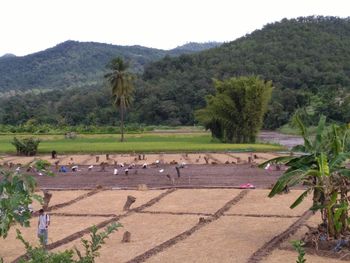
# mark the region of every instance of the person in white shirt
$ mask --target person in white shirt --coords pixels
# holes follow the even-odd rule
[[[46,246],[48,241],[48,227],[50,223],[50,218],[48,214],[44,213],[44,209],[40,209],[39,211],[38,230],[38,236],[42,243]]]

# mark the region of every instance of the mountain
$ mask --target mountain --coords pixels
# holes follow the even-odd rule
[[[153,61],[158,60],[167,55],[173,56],[186,53],[191,53],[200,51],[206,48],[206,44],[196,44],[186,47],[186,45],[177,49],[167,51],[139,46],[121,46],[91,42],[66,41],[52,48],[26,56],[18,57],[7,55],[0,60],[0,93],[14,90],[47,89],[59,89],[71,87],[80,87],[94,85],[101,82],[105,69],[106,64],[114,57],[118,56],[122,57],[130,63],[131,70],[135,73],[142,73],[145,65]]]
[[[4,55],[0,57],[0,61],[2,59],[12,58],[16,57],[16,55],[9,53],[8,53],[4,54]]]
[[[220,42],[210,42],[202,43],[190,42],[183,45],[177,47],[169,51],[171,53],[169,54],[177,55],[194,53],[196,52],[205,50],[217,47],[223,44]]]
[[[323,114],[335,121],[350,122],[350,97],[350,18],[343,19],[335,17],[301,17],[296,19],[287,19],[264,26],[262,30],[257,30],[232,42],[226,43],[218,47],[194,54],[181,56],[174,58],[166,58],[150,64],[145,69],[143,77],[148,86],[153,90],[137,102],[148,109],[139,118],[149,123],[154,122],[154,116],[158,116],[157,123],[171,122],[183,124],[190,124],[194,122],[193,111],[205,105],[205,95],[214,92],[212,78],[223,79],[235,76],[250,75],[258,75],[267,80],[272,80],[275,87],[269,110],[265,120],[265,128],[275,128],[286,123],[298,108],[305,108],[308,115],[313,115],[310,122],[316,121],[318,114]],[[148,101],[159,101],[150,106]],[[165,107],[165,103],[172,106]]]
[[[274,85],[271,103],[264,122],[265,128],[274,129],[288,122],[297,110],[308,124],[315,124],[320,114],[326,115],[331,122],[350,122],[350,18],[324,17],[302,17],[295,19],[286,19],[266,26],[234,41],[200,52],[172,57],[163,50],[151,50],[139,47],[126,47],[133,62],[135,72],[143,72],[142,78],[136,78],[134,103],[127,116],[128,123],[162,124],[175,125],[191,125],[195,124],[194,111],[205,106],[205,96],[214,92],[213,78],[224,79],[235,76],[250,75],[257,75],[266,80],[272,80]],[[34,55],[36,63],[31,64],[35,73],[40,71],[34,68],[43,65],[41,77],[46,78],[41,87],[51,87],[57,90],[44,93],[32,93],[0,99],[0,123],[16,125],[26,123],[46,123],[64,125],[114,125],[118,122],[116,110],[111,105],[110,91],[106,88],[97,88],[90,84],[97,80],[102,74],[94,65],[103,51],[95,52],[95,44],[84,43],[84,52],[78,48],[81,43],[67,42],[52,49]],[[24,76],[19,74],[11,75],[11,71],[7,71],[12,77],[7,81],[17,83],[15,76],[19,78],[33,76],[33,83],[39,82],[37,75],[33,75],[27,63],[19,63],[11,70],[27,72]],[[77,85],[79,80],[83,88],[63,90],[63,86]],[[1,83],[5,82],[3,72],[0,68]],[[76,68],[83,72],[87,69],[94,69],[78,75]],[[139,56],[147,61],[137,64]],[[99,44],[100,50],[106,50],[104,44]],[[146,51],[152,54],[152,58],[144,55]],[[99,64],[100,68],[104,67],[107,61]],[[13,58],[17,61],[29,58]],[[71,66],[72,61],[80,66]],[[64,80],[68,83],[62,86]]]

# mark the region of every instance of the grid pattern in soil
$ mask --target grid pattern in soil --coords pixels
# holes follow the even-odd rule
[[[289,231],[293,224],[299,220],[301,225],[305,220],[298,215],[286,210],[281,214],[264,213],[258,210],[248,213],[239,213],[234,211],[243,204],[255,210],[254,202],[261,198],[261,194],[253,195],[259,191],[267,195],[268,191],[258,190],[209,189],[180,190],[172,189],[165,191],[139,191],[140,202],[132,209],[123,213],[119,210],[112,210],[110,205],[98,212],[91,205],[91,210],[68,209],[69,207],[86,206],[86,200],[91,199],[93,205],[94,197],[106,194],[106,201],[114,197],[125,200],[130,191],[120,190],[101,191],[91,196],[86,195],[74,202],[70,202],[63,198],[65,205],[59,209],[53,210],[51,214],[54,223],[50,228],[51,243],[48,249],[59,250],[70,248],[74,245],[79,246],[81,236],[87,238],[89,225],[95,224],[102,228],[110,222],[119,221],[125,225],[110,237],[101,251],[101,257],[97,262],[105,262],[109,260],[121,262],[185,262],[196,262],[200,259],[209,262],[245,262],[256,253],[262,250],[263,255],[270,258],[278,247],[275,243],[265,251],[266,245],[277,238],[286,239],[284,233]],[[0,241],[0,255],[5,256],[5,262],[11,262],[23,251],[22,246],[19,242],[15,241],[12,233],[10,237],[11,249]],[[190,203],[199,192],[204,193],[203,202],[213,198],[212,208],[196,210]],[[33,218],[32,227],[25,230],[29,241],[36,241],[35,218]],[[127,244],[121,243],[122,233],[127,230],[132,233],[132,242]],[[293,189],[292,194],[284,196],[292,201],[301,191]],[[189,191],[183,195],[184,199],[189,198],[189,202],[176,201],[181,195],[182,191]],[[168,203],[171,199],[172,205],[174,209],[170,209]],[[100,199],[96,199],[96,203],[103,206]],[[142,198],[144,192],[150,197]],[[259,258],[255,263],[265,259]],[[247,199],[253,196],[255,200]],[[60,224],[59,228],[54,224]],[[331,258],[326,262],[332,262]]]

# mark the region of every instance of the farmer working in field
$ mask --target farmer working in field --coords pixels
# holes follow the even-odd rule
[[[38,236],[42,243],[46,246],[48,241],[48,227],[50,223],[50,219],[48,214],[44,213],[44,209],[40,209],[39,211],[38,230]]]

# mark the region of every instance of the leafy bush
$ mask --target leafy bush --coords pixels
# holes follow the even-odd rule
[[[115,232],[122,225],[118,223],[113,223],[104,230],[98,234],[96,225],[91,228],[90,235],[91,240],[81,239],[84,249],[84,254],[76,248],[63,251],[64,252],[48,252],[44,246],[34,247],[31,246],[28,241],[24,240],[24,239],[20,231],[17,228],[17,238],[23,243],[25,247],[27,252],[25,258],[22,258],[18,261],[21,263],[26,263],[30,262],[35,263],[62,263],[60,262],[69,263],[95,263],[95,258],[99,256],[98,250],[102,247],[100,246],[105,243],[105,239],[107,239],[111,233]],[[78,258],[76,261],[74,258],[75,252]]]
[[[40,143],[40,140],[32,137],[28,138],[24,138],[23,140],[20,140],[15,137],[11,143],[16,147],[17,155],[33,156],[36,155],[39,143]]]
[[[50,176],[55,176],[55,175],[51,170],[50,172],[51,163],[45,160],[44,160],[38,159],[40,160],[36,160],[32,161],[35,163],[33,165],[36,170],[37,171],[43,174]]]
[[[18,173],[11,172],[0,170],[0,223],[0,237],[6,237],[11,226],[16,222],[23,226],[29,226],[29,222],[31,215],[30,211],[28,208],[32,202],[32,198],[41,201],[41,197],[37,195],[32,194],[34,191],[36,183],[33,177]]]

